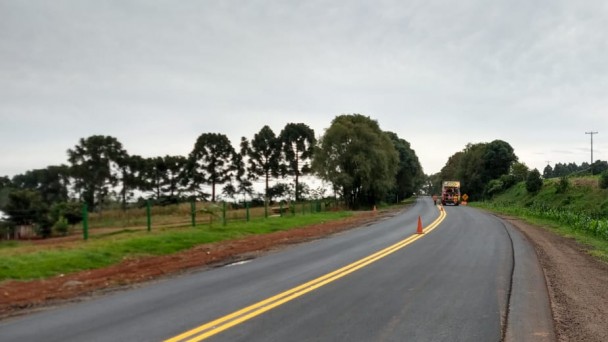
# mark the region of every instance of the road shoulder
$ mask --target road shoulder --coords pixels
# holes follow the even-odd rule
[[[571,239],[559,236],[548,230],[528,224],[519,219],[501,216],[502,219],[518,229],[533,245],[544,273],[549,295],[555,328],[556,337],[557,341],[608,341],[608,265],[590,256],[583,245]]]
[[[512,240],[514,265],[513,272],[507,324],[504,341],[552,341],[556,339],[548,291],[543,272],[532,243],[517,229],[507,222],[505,226]]]

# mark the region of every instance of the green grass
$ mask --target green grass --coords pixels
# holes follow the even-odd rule
[[[256,219],[249,222],[233,222],[224,226],[220,223],[216,223],[212,226],[198,226],[194,228],[167,228],[155,230],[151,232],[139,231],[128,231],[123,234],[112,234],[93,238],[86,242],[82,242],[69,247],[36,250],[31,243],[15,246],[14,242],[0,244],[0,281],[7,280],[20,280],[39,279],[84,270],[100,268],[118,263],[125,258],[145,256],[165,255],[188,249],[196,245],[236,238],[252,234],[262,234],[295,228],[323,222],[341,219],[352,215],[352,212],[325,212],[315,214],[279,217],[273,217],[266,219]]]
[[[492,201],[471,203],[475,206],[504,214],[521,218],[530,223],[549,229],[558,234],[566,237],[573,238],[587,247],[590,254],[603,261],[608,262],[608,190],[598,188],[598,177],[589,176],[569,178],[569,185],[566,191],[560,192],[558,188],[559,179],[553,179],[545,180],[543,187],[537,194],[531,194],[526,191],[524,183],[518,184],[492,199]]]

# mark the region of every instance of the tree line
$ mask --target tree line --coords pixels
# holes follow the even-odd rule
[[[462,151],[457,152],[450,157],[440,172],[427,177],[424,187],[426,192],[430,194],[440,194],[442,181],[447,180],[461,180],[461,193],[466,194],[473,200],[481,200],[488,199],[520,182],[524,181],[529,192],[534,193],[540,190],[544,179],[559,177],[563,178],[576,174],[582,175],[587,174],[597,175],[605,173],[608,169],[608,162],[599,160],[591,164],[584,162],[580,166],[575,163],[558,163],[553,167],[547,165],[541,174],[538,169],[530,169],[523,163],[518,158],[510,144],[501,140],[495,140],[489,143],[468,144]],[[561,187],[567,186],[567,179],[560,180]]]
[[[77,145],[67,150],[68,164],[47,167],[43,169],[31,170],[13,177],[0,177],[0,208],[6,212],[15,224],[37,223],[48,227],[58,220],[72,217],[76,220],[80,202],[87,204],[91,210],[99,210],[110,201],[119,203],[124,208],[135,202],[137,193],[160,204],[176,203],[192,199],[215,202],[221,190],[222,196],[234,199],[238,194],[263,203],[278,197],[288,197],[297,202],[314,192],[300,180],[303,176],[312,174],[329,183],[337,197],[353,208],[400,200],[411,196],[419,190],[425,179],[418,158],[408,142],[392,132],[381,131],[377,121],[360,114],[344,114],[336,117],[317,142],[313,129],[303,123],[289,123],[277,134],[266,124],[250,139],[242,137],[236,149],[227,136],[220,133],[202,133],[187,156],[173,155],[146,158],[128,153],[119,140],[111,136],[95,135],[80,139]],[[265,190],[261,193],[254,192],[253,181],[263,181]],[[293,181],[289,184],[278,182],[288,178]]]
[[[518,182],[526,179],[530,171],[525,164],[518,162],[518,158],[510,144],[501,140],[495,140],[489,143],[468,144],[464,149],[450,156],[446,164],[439,173],[429,176],[426,186],[428,193],[440,194],[442,181],[447,180],[461,180],[461,193],[469,196],[470,200],[482,200],[508,188]]]
[[[547,179],[550,178],[563,177],[568,176],[574,174],[582,174],[589,173],[593,175],[597,175],[602,173],[608,169],[608,162],[600,160],[595,160],[592,165],[584,161],[580,166],[575,163],[556,163],[553,167],[549,164],[544,168],[543,173],[543,178]]]

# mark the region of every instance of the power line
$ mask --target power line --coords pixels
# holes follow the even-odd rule
[[[591,164],[593,164],[593,136],[594,134],[598,134],[598,132],[594,132],[593,131],[589,132],[585,132],[585,134],[589,134],[591,137]]]

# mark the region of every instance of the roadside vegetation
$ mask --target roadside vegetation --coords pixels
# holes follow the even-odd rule
[[[418,158],[408,142],[395,133],[381,130],[377,121],[360,114],[338,115],[318,141],[314,131],[305,123],[289,123],[277,134],[266,124],[252,138],[242,137],[237,147],[222,133],[203,133],[197,138],[189,155],[170,155],[145,158],[141,156],[130,154],[120,141],[113,136],[95,135],[81,139],[74,147],[67,150],[67,164],[26,171],[11,178],[7,176],[0,177],[0,239],[23,239],[20,228],[29,228],[36,236],[45,238],[66,235],[70,227],[82,220],[85,204],[87,212],[100,214],[116,208],[124,210],[147,207],[150,202],[155,206],[197,202],[228,202],[242,206],[261,207],[313,200],[338,200],[350,209],[366,209],[386,203],[397,203],[416,194],[425,180]],[[313,189],[303,181],[305,176],[314,176],[325,183]],[[263,189],[255,189],[255,181],[263,183]]]
[[[607,187],[608,171],[604,170],[601,174],[581,176],[573,175],[541,180],[540,187],[535,186],[535,181],[521,182],[485,201],[472,203],[472,205],[499,213],[519,217],[533,224],[545,227],[563,236],[573,238],[580,242],[589,248],[589,253],[608,263],[608,191]]]
[[[105,267],[130,258],[165,255],[191,248],[197,245],[233,239],[253,234],[262,234],[291,229],[324,222],[343,219],[352,215],[348,210],[338,212],[326,212],[292,216],[261,218],[257,218],[248,222],[238,221],[230,222],[224,225],[218,221],[210,226],[206,224],[188,228],[162,228],[151,231],[126,229],[107,234],[93,236],[86,242],[79,241],[65,244],[39,245],[25,241],[20,242],[8,241],[0,242],[0,281],[38,279],[85,270]]]

